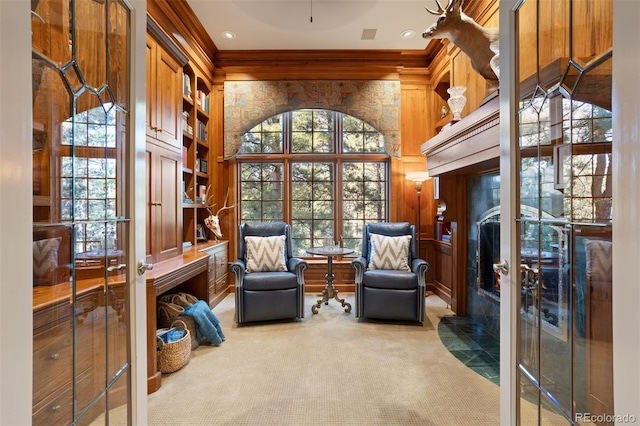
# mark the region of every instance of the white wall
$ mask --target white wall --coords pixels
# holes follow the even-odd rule
[[[636,423],[640,423],[640,275],[638,269],[640,262],[640,58],[638,51],[640,47],[640,2],[636,0],[614,0],[613,85],[613,200],[613,323],[614,359],[614,411],[617,416],[635,415]]]
[[[31,194],[32,169],[31,128],[32,111],[31,100],[31,69],[30,2],[22,0],[0,0],[0,425],[22,425],[31,423],[32,359],[32,237],[31,227],[32,219]]]

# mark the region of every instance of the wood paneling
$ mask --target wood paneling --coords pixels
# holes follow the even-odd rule
[[[217,194],[215,202],[222,205],[227,188],[231,189],[229,203],[234,203],[237,181],[235,160],[223,160],[222,144],[223,136],[223,82],[228,81],[296,80],[320,79],[331,80],[354,80],[371,79],[398,80],[401,84],[401,159],[391,158],[391,193],[390,220],[417,223],[417,197],[414,183],[406,180],[405,173],[409,171],[425,170],[427,166],[421,145],[436,133],[436,126],[441,119],[440,114],[448,96],[446,89],[453,82],[467,85],[469,100],[466,111],[473,111],[484,99],[484,82],[480,77],[476,77],[480,83],[472,84],[453,74],[453,58],[459,55],[457,70],[467,75],[466,67],[472,71],[466,57],[446,41],[431,41],[424,50],[408,51],[397,50],[381,51],[372,50],[352,51],[339,50],[323,51],[218,51],[187,4],[185,0],[149,0],[148,12],[178,47],[187,53],[196,66],[214,82],[211,99],[213,123],[209,130],[215,143],[211,145],[209,156],[213,175],[212,192]],[[427,256],[426,242],[433,236],[433,224],[437,204],[433,197],[433,180],[423,183],[420,212],[421,226],[420,232],[422,255]],[[498,19],[496,0],[468,0],[465,5],[465,13],[473,17],[481,24],[492,26]],[[235,258],[237,229],[239,213],[236,208],[220,218],[223,234],[229,241],[231,257]],[[323,266],[314,264],[306,271],[308,291],[321,290],[324,284]],[[352,271],[350,266],[336,263],[336,286],[342,291],[351,291]]]
[[[312,51],[290,50],[285,51],[274,50],[270,51],[219,51],[215,58],[215,62],[227,75],[227,80],[276,80],[317,79],[398,79],[401,73],[411,74],[416,72],[425,74],[427,62],[427,52],[419,51],[381,50],[326,50]]]
[[[164,31],[174,44],[179,47],[182,51],[187,52],[192,63],[197,67],[199,72],[204,74],[210,80],[214,80],[215,68],[212,61],[217,49],[188,4],[185,0],[147,0],[147,11]]]
[[[401,120],[401,156],[420,156],[420,146],[429,133],[429,124],[434,121],[431,111],[428,107],[427,100],[427,91],[432,88],[426,85],[408,84],[401,84],[401,117],[410,117],[410,120]]]

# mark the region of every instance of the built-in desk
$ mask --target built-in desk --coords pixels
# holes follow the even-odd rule
[[[208,300],[208,269],[209,255],[198,250],[191,249],[183,252],[183,254],[154,264],[153,269],[146,272],[147,325],[147,375],[148,393],[153,393],[161,387],[161,374],[157,368],[156,348],[157,312],[156,305],[157,297],[180,285],[180,291],[186,292],[202,300]]]
[[[227,255],[228,241],[200,243],[185,249],[181,255],[155,263],[152,270],[146,271],[147,327],[147,377],[148,393],[153,393],[161,387],[161,374],[157,369],[156,346],[157,314],[156,304],[158,296],[172,291],[189,293],[200,300],[207,301],[211,307],[214,302],[214,297],[219,296],[226,291],[227,263]],[[212,290],[211,281],[214,285]]]

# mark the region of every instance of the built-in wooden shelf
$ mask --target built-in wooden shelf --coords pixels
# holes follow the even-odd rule
[[[432,177],[462,169],[481,163],[499,158],[499,96],[495,96],[473,112],[452,125],[444,127],[441,132],[421,145],[421,152],[427,159],[428,172]]]
[[[452,121],[452,117],[451,114],[447,114],[446,116],[442,118],[435,124],[435,128],[436,132],[439,132]]]

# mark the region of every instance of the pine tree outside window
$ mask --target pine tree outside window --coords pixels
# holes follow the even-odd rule
[[[322,245],[324,236],[331,236],[336,240],[342,240],[345,246],[355,250],[354,255],[359,255],[362,228],[366,223],[384,221],[388,219],[388,195],[389,155],[385,152],[382,134],[362,120],[330,110],[306,109],[284,113],[267,119],[243,135],[238,161],[240,184],[239,198],[241,222],[254,221],[284,221],[291,224],[294,256],[306,256],[306,248]]]

